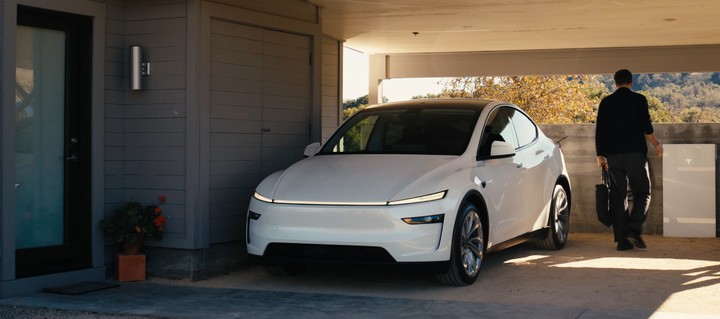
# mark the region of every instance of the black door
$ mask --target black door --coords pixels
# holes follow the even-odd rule
[[[17,19],[16,64],[16,118],[15,175],[16,277],[24,277],[91,267],[91,236],[90,141],[92,21],[89,17],[19,6]]]

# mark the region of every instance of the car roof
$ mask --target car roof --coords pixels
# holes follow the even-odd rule
[[[384,103],[370,106],[366,109],[378,110],[391,109],[422,108],[456,108],[480,110],[484,109],[487,105],[501,103],[501,102],[492,100],[474,99],[416,99],[405,101]]]

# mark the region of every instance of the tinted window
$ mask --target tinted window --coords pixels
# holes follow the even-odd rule
[[[320,154],[344,153],[420,154],[459,155],[465,151],[476,124],[479,110],[437,108],[421,109],[409,109],[373,110],[362,111],[351,118],[336,132],[321,150]]]
[[[520,148],[531,143],[537,138],[537,128],[533,122],[526,116],[523,113],[513,110],[513,114],[511,118],[516,131],[519,145]]]

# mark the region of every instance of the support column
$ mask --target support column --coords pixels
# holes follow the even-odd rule
[[[370,55],[369,60],[369,83],[368,104],[378,104],[383,103],[383,92],[382,88],[384,79],[388,79],[387,74],[387,55],[376,54],[374,55]]]

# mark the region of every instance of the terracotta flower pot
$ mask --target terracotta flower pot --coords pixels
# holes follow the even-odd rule
[[[142,236],[138,235],[135,240],[136,241],[131,242],[127,239],[122,241],[122,249],[124,253],[130,255],[134,255],[140,253],[140,248],[142,247],[144,239]]]

